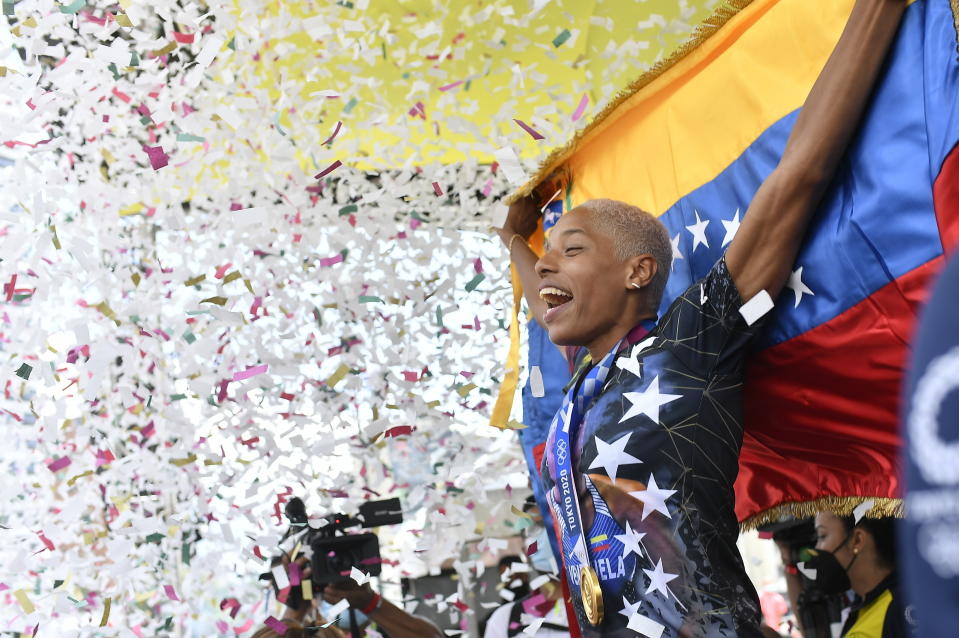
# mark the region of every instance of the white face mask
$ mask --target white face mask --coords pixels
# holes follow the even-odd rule
[[[529,556],[531,567],[537,571],[543,573],[550,573],[555,574],[557,571],[555,560],[551,548],[548,535],[545,527],[539,527],[534,533],[531,529],[531,533],[527,537],[536,542],[537,548],[535,552]]]

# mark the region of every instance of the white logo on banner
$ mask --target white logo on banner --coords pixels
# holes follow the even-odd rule
[[[908,428],[910,440],[910,452],[919,470],[926,481],[940,485],[959,483],[959,463],[954,462],[959,456],[959,441],[946,441],[940,436],[939,429],[940,409],[947,395],[959,388],[959,345],[951,350],[932,361],[918,383],[908,421]]]

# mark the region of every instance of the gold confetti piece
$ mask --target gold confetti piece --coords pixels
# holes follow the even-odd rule
[[[457,389],[457,393],[462,397],[466,397],[471,391],[477,387],[475,383],[469,383]]]
[[[14,592],[14,595],[21,607],[26,614],[32,614],[35,610],[33,603],[27,595],[27,591],[23,589],[19,589]]]
[[[135,203],[123,208],[118,212],[121,217],[133,215],[139,213],[144,210],[145,206],[141,203]]]
[[[80,479],[94,474],[94,470],[87,470],[87,471],[72,477],[67,481],[67,485],[71,487]]]
[[[104,159],[108,165],[115,163],[115,158],[110,151],[105,148],[101,148],[101,153]],[[123,216],[124,214],[123,210],[121,210],[119,215]]]
[[[302,581],[301,580],[302,596],[304,600],[313,600],[312,584],[311,579],[306,579]]]
[[[326,382],[328,386],[332,388],[344,378],[349,371],[349,367],[345,364],[341,364],[334,373],[334,374],[329,377]]]
[[[206,279],[206,274],[200,274],[189,279],[184,282],[184,286],[193,286],[198,284]]]
[[[117,318],[114,312],[106,302],[102,302],[93,306],[109,319],[113,320],[117,326],[121,326],[121,321],[117,319]]]
[[[173,52],[177,48],[177,44],[175,40],[168,42],[168,44],[160,49],[151,52],[152,57],[160,57],[167,54]]]
[[[133,28],[133,23],[127,15],[123,13],[116,14],[116,20],[119,25],[125,27],[129,28]]]
[[[225,276],[222,283],[226,284],[231,282],[242,277],[242,274],[238,271],[233,271]]]
[[[511,505],[511,509],[512,513],[523,518],[530,519],[531,521],[531,516],[519,509],[515,505]]]
[[[255,295],[252,285],[249,279],[244,279],[244,283],[250,294]]]
[[[227,298],[222,296],[215,296],[200,301],[200,303],[212,303],[217,305],[222,306],[227,302]]]
[[[139,273],[134,273],[131,275],[131,279],[133,282],[135,287],[139,287],[138,286],[141,280],[141,277]]]
[[[197,458],[196,454],[191,454],[185,458],[175,459],[171,459],[170,462],[176,466],[181,467],[196,462]]]
[[[52,239],[55,249],[60,250],[61,246],[57,233],[55,225],[51,224],[50,226],[50,230],[52,234]]]
[[[104,608],[99,627],[105,627],[109,619],[112,601],[112,597],[106,597],[104,603]]]

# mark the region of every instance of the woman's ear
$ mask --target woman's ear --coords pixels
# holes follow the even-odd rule
[[[636,289],[644,288],[651,283],[657,272],[657,264],[655,258],[650,254],[641,254],[632,257],[627,260],[628,265],[626,287]]]
[[[859,527],[854,527],[851,535],[850,544],[850,548],[855,555],[863,551],[867,543],[870,539],[866,531]]]

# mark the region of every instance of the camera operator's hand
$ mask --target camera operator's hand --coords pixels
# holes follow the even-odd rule
[[[322,594],[324,600],[331,604],[335,604],[339,602],[343,599],[347,599],[352,608],[360,610],[366,609],[373,602],[376,595],[368,583],[362,585],[358,585],[352,580],[342,582],[329,584],[324,587]]]
[[[444,638],[444,634],[429,620],[412,614],[382,598],[368,584],[358,585],[352,579],[344,582],[327,585],[323,590],[322,596],[328,603],[335,604],[344,598],[348,600],[351,607],[362,612],[393,638]]]

